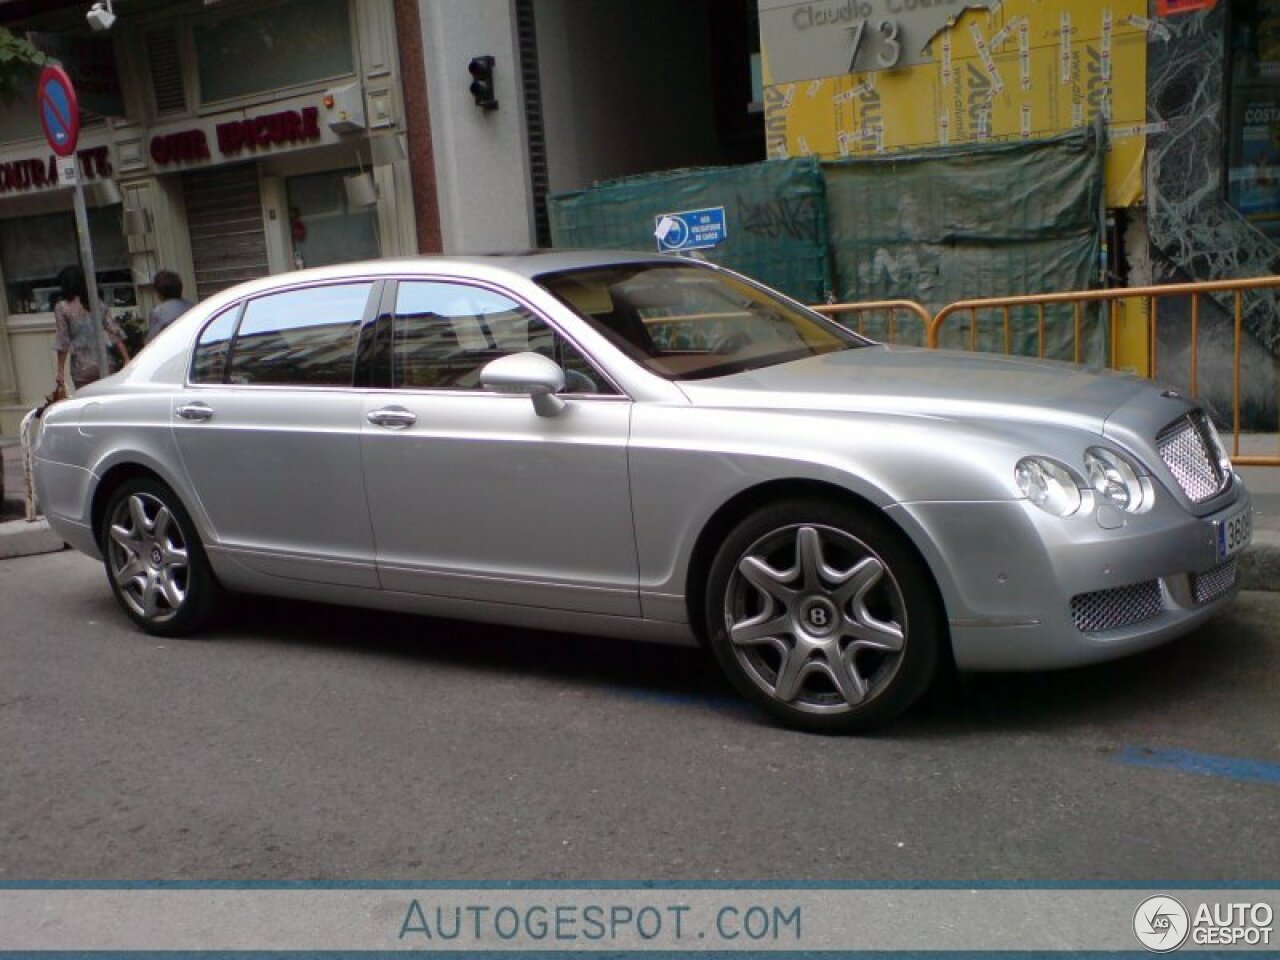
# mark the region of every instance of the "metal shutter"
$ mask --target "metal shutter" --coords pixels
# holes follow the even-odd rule
[[[210,170],[183,173],[183,186],[198,297],[202,299],[240,282],[265,276],[269,271],[257,166],[255,162]]]

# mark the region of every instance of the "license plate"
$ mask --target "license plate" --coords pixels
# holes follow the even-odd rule
[[[1250,543],[1252,528],[1252,509],[1247,509],[1235,516],[1222,521],[1215,522],[1215,528],[1218,560],[1222,561],[1236,554]]]

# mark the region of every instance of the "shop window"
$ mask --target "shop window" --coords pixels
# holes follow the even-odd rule
[[[1272,237],[1280,239],[1280,0],[1242,0],[1232,4],[1230,125],[1228,139],[1228,194],[1230,203],[1260,229]]]
[[[299,268],[321,266],[380,257],[376,207],[353,207],[348,200],[343,178],[359,171],[351,169],[292,177],[286,181],[290,219],[290,227],[295,266]]]
[[[245,310],[231,350],[228,379],[230,383],[311,386],[351,386],[357,338],[372,287],[371,283],[322,286],[264,296],[250,301]]]
[[[494,359],[518,352],[537,352],[560,363],[566,370],[566,392],[598,394],[614,392],[574,347],[530,311],[506,296],[481,288],[449,283],[405,282],[399,285],[393,328],[393,385],[398,388],[479,390],[481,370]]]
[[[58,274],[66,265],[81,265],[74,215],[69,212],[0,220],[0,262],[5,282],[9,313],[35,313],[51,311],[59,293]],[[89,209],[89,224],[99,291],[103,303],[126,328],[136,319],[136,294],[129,265],[128,251],[121,224],[121,206],[116,206]]]
[[[193,30],[202,103],[210,103],[350,75],[354,68],[347,0],[291,0],[263,9],[248,11],[197,25]]]

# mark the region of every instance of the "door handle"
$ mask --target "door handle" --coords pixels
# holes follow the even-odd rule
[[[413,425],[416,421],[416,415],[403,407],[392,406],[370,411],[365,418],[372,424],[393,429],[402,429]]]
[[[208,405],[202,402],[197,401],[180,406],[175,411],[178,416],[184,419],[194,421],[206,421],[212,418],[214,413],[213,409]]]

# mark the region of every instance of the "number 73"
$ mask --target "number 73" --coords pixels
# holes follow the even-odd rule
[[[885,18],[878,21],[875,28],[880,37],[880,48],[877,54],[877,61],[881,68],[888,68],[897,64],[901,55],[900,27],[897,21]],[[857,72],[856,64],[865,37],[868,20],[863,20],[846,30],[852,35],[852,50],[847,73]]]

